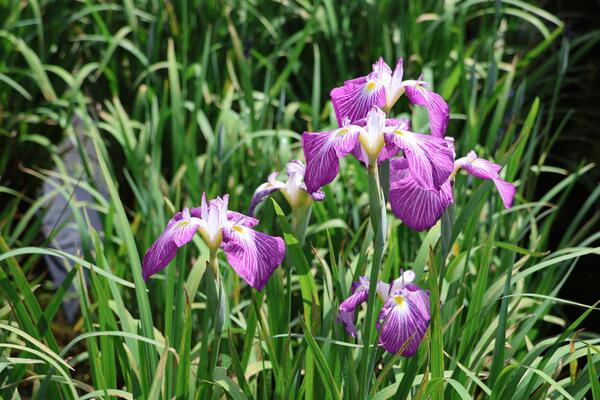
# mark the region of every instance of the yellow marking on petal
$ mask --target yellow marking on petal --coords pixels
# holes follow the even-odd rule
[[[404,301],[404,297],[400,295],[396,295],[398,296],[394,296],[394,299],[397,305],[403,305],[405,300]]]
[[[232,229],[242,234],[246,233],[245,232],[242,226],[238,225],[236,225],[232,227]]]
[[[375,82],[371,81],[367,83],[366,88],[367,91],[372,91],[376,89],[377,85]]]
[[[180,227],[184,226],[189,224],[189,221],[185,220],[183,220],[179,222],[178,225]]]
[[[347,128],[342,128],[338,130],[336,134],[339,135],[341,135],[349,132],[350,130]]]

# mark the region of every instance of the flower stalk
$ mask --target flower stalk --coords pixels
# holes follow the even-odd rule
[[[377,282],[379,279],[379,271],[381,266],[385,245],[386,233],[387,229],[386,224],[386,214],[383,191],[380,184],[378,168],[376,162],[369,164],[368,171],[370,214],[370,219],[373,232],[373,246],[374,250],[371,267],[370,278],[370,282]],[[378,347],[371,345],[373,341],[371,337],[374,325],[376,285],[374,284],[369,286],[367,305],[367,312],[363,332],[363,339],[364,347],[361,357],[361,361],[359,389],[359,398],[364,398],[368,392],[371,373],[371,369],[369,368],[370,360],[375,358],[374,357]]]

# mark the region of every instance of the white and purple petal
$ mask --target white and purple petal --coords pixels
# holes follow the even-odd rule
[[[415,355],[428,327],[428,322],[422,314],[417,305],[413,303],[408,296],[400,294],[390,295],[384,304],[378,318],[378,328],[380,332],[379,341],[386,351],[395,354],[405,345],[402,356],[409,357]]]
[[[358,282],[352,282],[352,294],[342,302],[339,306],[338,322],[342,322],[343,323],[348,334],[354,337],[356,336],[356,330],[354,322],[355,318],[355,309],[361,304],[367,301],[369,288],[369,280],[367,277],[361,276]]]
[[[386,106],[386,84],[391,80],[391,70],[381,57],[373,66],[372,72],[365,77],[359,77],[345,82],[344,86],[334,88],[330,94],[336,116],[339,126],[343,126],[343,122],[347,117],[353,122],[366,117],[370,109],[374,106],[382,108]]]
[[[427,189],[439,189],[441,185],[447,181],[454,169],[454,151],[444,139],[403,130],[395,130],[394,132],[386,133],[386,142],[392,142],[402,149],[411,175],[418,185]]]
[[[389,199],[392,211],[401,220],[410,228],[417,231],[420,231],[431,228],[440,218],[446,209],[453,201],[451,182],[447,181],[441,185],[440,189],[425,189],[418,184],[406,168],[398,173],[396,169],[390,176],[390,182]]]
[[[304,178],[304,182],[307,188],[307,192],[311,194],[317,191],[324,185],[329,183],[334,180],[339,171],[339,158],[343,157],[349,153],[355,147],[358,142],[358,132],[355,128],[343,127],[333,131],[313,133],[309,132],[304,132],[302,136],[302,142],[305,158],[307,163]]]
[[[404,92],[405,91],[404,87],[402,83],[403,75],[403,59],[399,58],[390,80],[386,87],[386,109],[389,111]]]
[[[405,84],[406,95],[411,103],[418,105],[423,106],[427,109],[429,117],[431,134],[436,137],[441,138],[444,136],[449,122],[449,109],[448,105],[440,95],[426,89],[418,81],[413,84]]]
[[[482,179],[491,179],[494,183],[500,195],[505,208],[510,208],[512,205],[516,191],[516,187],[511,183],[501,179],[499,174],[502,168],[503,167],[499,165],[484,159],[478,158],[474,151],[470,151],[467,156],[456,161],[457,167],[463,168],[466,172],[475,177]]]
[[[252,197],[248,212],[250,215],[254,215],[254,211],[256,207],[259,203],[263,201],[274,192],[279,190],[286,186],[284,183],[277,180],[278,172],[274,172],[269,175],[267,182],[263,183],[257,187]]]
[[[142,275],[145,280],[155,273],[166,267],[175,256],[178,248],[191,241],[195,233],[198,231],[199,225],[194,223],[190,222],[190,213],[187,208],[183,210],[185,211],[176,213],[173,218],[169,221],[165,230],[146,252],[142,261]]]
[[[274,237],[254,230],[244,225],[235,225],[230,228],[223,229],[223,237],[222,246],[229,263],[237,274],[247,282],[252,287],[258,290],[262,290],[272,274],[281,263],[285,254],[285,246],[281,237]]]

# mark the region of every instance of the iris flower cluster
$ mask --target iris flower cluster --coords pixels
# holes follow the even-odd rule
[[[351,154],[372,170],[385,160],[390,160],[389,202],[392,212],[411,229],[422,231],[435,225],[454,198],[452,188],[455,175],[462,169],[476,178],[493,180],[505,207],[511,207],[516,187],[500,177],[501,166],[481,158],[473,151],[456,160],[453,139],[445,136],[449,120],[449,107],[440,95],[428,89],[428,84],[421,79],[403,80],[403,59],[398,60],[393,71],[380,57],[368,75],[350,80],[331,91],[331,98],[338,124],[337,129],[320,132],[304,132],[301,140],[307,165],[296,159],[286,165],[286,181],[278,180],[279,172],[274,172],[255,190],[249,209],[250,216],[228,210],[228,195],[208,201],[203,193],[201,206],[176,213],[168,223],[166,229],[147,251],[141,264],[144,280],[167,266],[175,256],[177,249],[190,242],[198,232],[209,248],[211,259],[216,266],[216,253],[221,247],[234,271],[252,287],[261,291],[284,257],[286,248],[282,239],[253,229],[259,222],[254,216],[257,205],[277,191],[281,192],[293,211],[310,210],[299,214],[308,222],[312,202],[323,200],[322,186],[332,182],[339,173],[340,159]],[[383,302],[376,325],[380,333],[379,342],[388,352],[411,356],[415,354],[428,328],[430,317],[429,293],[414,283],[415,273],[409,270],[390,283],[376,282],[376,292]],[[367,301],[371,282],[364,276],[352,285],[352,293],[340,304],[338,318],[351,336],[356,336],[355,313],[358,306]],[[412,104],[426,108],[429,118],[429,134],[412,132],[410,120],[389,118],[391,109],[404,93]]]

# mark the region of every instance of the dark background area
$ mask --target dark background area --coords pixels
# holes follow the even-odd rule
[[[560,95],[556,110],[558,115],[554,119],[556,127],[563,116],[571,110],[575,113],[567,123],[549,157],[550,164],[562,166],[569,170],[575,170],[583,160],[595,162],[596,166],[575,185],[571,193],[571,202],[559,210],[556,227],[565,226],[573,219],[590,194],[600,183],[600,106],[600,45],[596,44],[580,64],[581,70],[572,71],[566,86]],[[593,30],[600,28],[600,0],[556,0],[543,3],[543,7],[557,16],[565,22],[565,35],[572,37],[584,35]],[[559,294],[559,297],[585,304],[593,304],[600,299],[600,256],[589,256],[580,259],[570,278]],[[566,320],[572,322],[583,313],[583,308],[572,306],[562,306],[558,309]],[[540,197],[559,181],[547,174],[539,181],[536,198]],[[600,312],[592,312],[583,326],[587,330],[600,332]],[[550,234],[550,249],[555,250],[563,237],[564,231],[557,229]],[[600,208],[596,204],[592,219],[586,222],[595,225],[594,233],[600,229]]]

